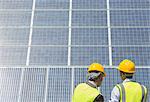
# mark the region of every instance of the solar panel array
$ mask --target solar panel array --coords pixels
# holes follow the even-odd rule
[[[145,85],[150,89],[150,37],[150,0],[75,0],[0,0],[0,73],[0,88],[1,92],[0,97],[0,102],[70,102],[74,87],[79,83],[86,81],[87,66],[93,62],[98,62],[103,64],[106,68],[107,75],[101,88],[101,89],[106,101],[110,99],[110,93],[113,87],[116,83],[121,82],[120,78],[115,66],[117,66],[121,60],[128,58],[134,61],[138,67],[137,72],[134,78],[135,79]]]

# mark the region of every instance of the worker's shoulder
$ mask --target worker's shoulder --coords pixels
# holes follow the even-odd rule
[[[147,90],[147,87],[145,85],[141,84],[140,85]]]
[[[142,83],[138,82],[139,85],[140,83],[141,88],[145,90],[146,94],[148,91],[147,86],[143,85]]]
[[[128,81],[131,82],[135,83],[135,85],[143,86],[146,90],[148,88],[140,82],[134,81]],[[114,86],[117,87],[122,86],[123,84],[123,87],[126,83],[127,85],[127,82],[123,83],[118,83]]]
[[[118,83],[114,85],[114,88],[119,86],[124,84],[122,83]]]
[[[86,85],[86,83],[80,83],[75,87],[81,87]]]
[[[147,87],[143,84],[140,82],[134,81],[143,87],[147,89]]]

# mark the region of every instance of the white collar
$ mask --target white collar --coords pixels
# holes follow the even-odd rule
[[[96,88],[98,89],[97,86],[94,81],[87,81],[90,83]]]
[[[133,81],[132,77],[131,79],[127,78],[122,82],[125,83],[131,81]]]

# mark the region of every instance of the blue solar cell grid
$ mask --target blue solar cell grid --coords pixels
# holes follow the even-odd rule
[[[104,47],[74,47],[72,48],[72,52],[71,63],[72,61],[71,65],[87,65],[93,62],[99,62],[105,64],[103,65],[108,65],[108,59],[109,61],[108,56],[108,48]]]
[[[25,65],[26,61],[27,52],[26,54],[27,50],[27,47],[7,47],[4,46],[0,47],[0,58],[1,66],[6,66],[10,65],[8,66],[12,65],[10,66],[17,65]]]
[[[64,11],[35,11],[34,25],[32,26],[68,26],[68,19],[69,17],[68,12]]]
[[[102,29],[98,28],[73,28],[72,31],[72,38],[71,42],[72,40],[72,45],[108,45],[108,36],[107,31],[108,33],[107,29],[103,28]]]
[[[32,4],[33,0],[0,0],[0,9],[30,9],[31,11],[32,8]]]
[[[22,88],[22,90],[20,95],[21,99],[20,97],[20,102],[43,102],[45,95],[45,85],[46,81],[45,83],[46,79],[45,80],[46,76],[45,78],[46,74],[46,69],[42,68],[44,69],[39,68],[41,69],[29,68],[31,69],[25,69],[24,74],[22,77],[23,77]]]
[[[32,44],[35,45],[68,45],[68,34],[69,30],[66,28],[42,28],[38,29],[37,28],[33,29]]]
[[[0,73],[0,102],[71,102],[72,93],[75,86],[87,80],[87,70],[86,66],[90,65],[93,62],[98,62],[107,67],[106,69],[107,76],[104,80],[100,89],[105,98],[105,102],[109,100],[111,91],[114,86],[121,81],[119,73],[114,67],[118,65],[121,60],[126,59],[130,59],[134,61],[137,67],[134,79],[147,87],[149,91],[150,91],[150,43],[150,0],[0,0]],[[150,92],[147,100],[150,101]]]
[[[1,95],[0,102],[17,102],[19,95],[18,97],[18,93],[20,89],[20,83],[21,73],[21,69],[13,68],[15,69],[9,68],[0,68],[0,77],[1,75],[0,80],[0,89]]]
[[[31,13],[32,12],[26,11],[0,11],[0,26],[29,26],[30,25]]]
[[[145,66],[143,65],[149,66],[150,64],[150,53],[149,55],[150,48],[148,47],[113,47],[112,51],[113,55],[112,57],[113,63],[113,65],[118,65],[120,61],[124,60],[125,59],[129,59],[133,60],[136,64],[138,66],[143,66],[141,65]]]
[[[0,30],[1,34],[0,32],[1,35],[0,40],[0,45],[28,45],[29,35],[29,28],[15,28],[17,29],[9,28],[1,28]]]
[[[30,65],[67,65],[67,58],[68,52],[66,51],[68,51],[67,47],[41,47],[43,48],[39,47],[33,47],[31,50]]]
[[[107,15],[106,16],[106,11],[73,11],[72,14],[72,26],[106,26],[107,25],[106,21]]]

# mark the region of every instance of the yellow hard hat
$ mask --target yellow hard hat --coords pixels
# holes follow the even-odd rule
[[[126,59],[122,61],[119,65],[118,70],[123,71],[121,72],[131,73],[135,73],[135,66],[134,62],[130,61],[132,60]]]
[[[104,70],[104,68],[101,64],[97,63],[93,63],[89,66],[88,71],[89,72],[94,71],[98,71],[103,73],[105,77],[106,75],[106,74]]]

